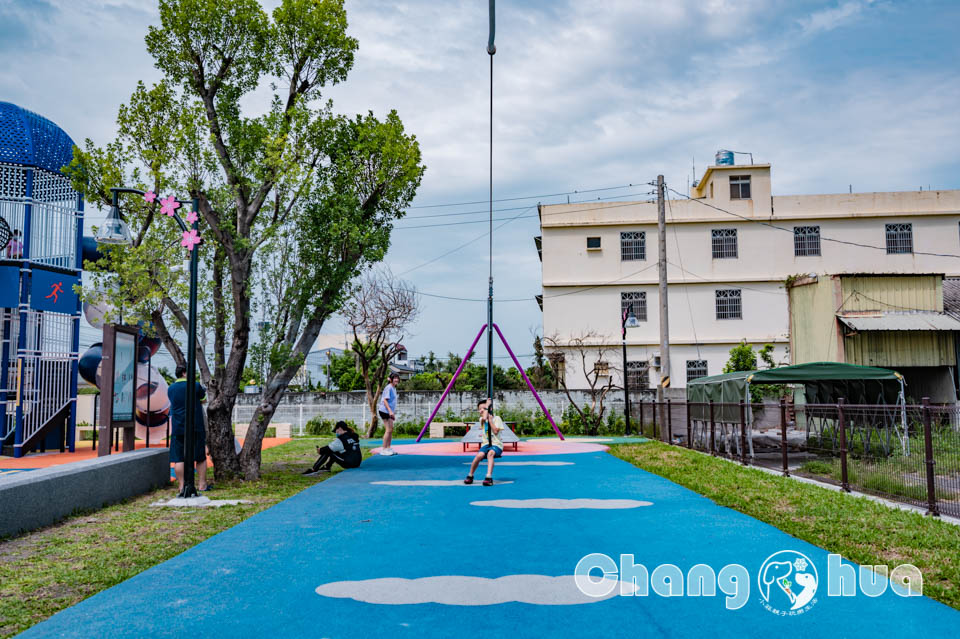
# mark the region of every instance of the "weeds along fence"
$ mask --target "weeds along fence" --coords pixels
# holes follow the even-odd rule
[[[778,469],[785,475],[800,475],[836,484],[846,491],[857,490],[924,507],[930,515],[946,514],[960,518],[960,409],[955,405],[932,405],[925,398],[921,405],[850,405],[840,400],[834,404],[759,404],[741,403],[631,402],[631,413],[645,436],[660,439],[667,435],[670,443],[735,460],[745,465],[755,465]]]

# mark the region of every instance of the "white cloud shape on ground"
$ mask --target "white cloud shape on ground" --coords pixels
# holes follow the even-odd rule
[[[523,509],[629,509],[653,505],[652,502],[627,499],[595,499],[585,498],[571,499],[549,498],[539,498],[537,499],[506,499],[470,502],[474,506],[485,506],[502,508]]]
[[[495,466],[561,466],[574,465],[574,462],[556,461],[498,461]],[[470,466],[472,462],[464,462],[464,465]]]
[[[579,590],[572,575],[556,576],[522,574],[505,576],[493,579],[458,575],[426,577],[417,579],[383,578],[355,581],[343,581],[327,583],[316,588],[317,594],[327,597],[352,599],[366,603],[396,605],[431,603],[447,605],[472,606],[492,605],[517,602],[538,605],[573,605],[594,603],[615,596],[620,592],[619,588],[609,588],[610,594],[603,597],[589,597]],[[632,584],[619,584],[631,592]]]
[[[405,486],[467,486],[461,478],[457,480],[397,480],[375,481],[370,483],[374,485]],[[509,481],[494,480],[494,485],[510,484],[514,481]],[[471,486],[477,486],[482,485],[482,479],[478,477]]]

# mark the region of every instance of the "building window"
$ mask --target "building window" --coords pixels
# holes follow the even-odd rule
[[[737,237],[737,229],[712,229],[712,257],[715,259],[734,258],[738,258]]]
[[[627,380],[629,388],[634,390],[645,389],[649,389],[649,362],[631,361],[626,362]]]
[[[730,199],[751,199],[750,179],[750,175],[741,175],[739,176],[730,176]]]
[[[708,375],[707,368],[707,360],[687,360],[686,365],[686,379],[688,383],[694,380]]]
[[[820,239],[820,226],[799,226],[794,228],[794,242],[795,256],[821,256]]]
[[[586,237],[587,247],[588,250],[601,250],[601,238],[597,236],[598,237]]]
[[[908,223],[885,224],[887,254],[909,254],[913,252],[912,224]]]
[[[601,376],[609,376],[610,372],[609,363],[605,361],[599,360],[595,363],[594,371],[598,377]]]
[[[645,243],[645,232],[634,231],[632,232],[620,232],[621,248],[621,257],[622,261],[646,260]]]
[[[719,289],[715,291],[716,299],[716,317],[718,320],[723,319],[742,319],[741,289]]]
[[[634,315],[638,321],[647,321],[647,307],[646,292],[621,292],[621,320],[627,313],[628,309],[632,309]]]

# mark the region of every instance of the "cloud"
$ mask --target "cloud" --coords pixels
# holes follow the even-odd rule
[[[513,509],[554,509],[558,510],[579,509],[596,509],[600,510],[623,509],[630,509],[648,506],[653,506],[652,502],[627,499],[596,499],[582,498],[576,499],[540,498],[536,499],[514,500],[508,499],[484,501],[474,501],[469,505]]]
[[[848,24],[857,18],[863,10],[873,4],[873,0],[850,0],[830,9],[826,9],[815,12],[806,17],[802,18],[798,21],[805,35],[810,36],[818,33],[827,32]]]
[[[610,588],[610,594],[602,597],[589,597],[579,590],[572,575],[554,577],[543,575],[510,575],[494,579],[464,576],[439,576],[414,579],[384,578],[356,581],[344,581],[328,583],[315,588],[318,595],[327,597],[352,599],[366,603],[395,605],[431,603],[464,606],[482,606],[517,602],[538,605],[573,605],[594,603],[616,596],[620,591],[617,587]],[[632,592],[633,585],[617,582],[628,592]]]
[[[375,481],[370,483],[374,485],[400,486],[411,487],[419,487],[428,486],[432,487],[461,486],[477,486],[482,485],[478,482],[468,485],[463,483],[463,480],[389,480],[385,481]],[[498,485],[515,483],[512,481],[494,480],[494,484]]]

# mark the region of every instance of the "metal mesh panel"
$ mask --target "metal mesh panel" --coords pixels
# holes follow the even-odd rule
[[[4,218],[10,226],[13,238],[18,240],[22,252],[25,207],[26,181],[26,170],[20,167],[0,164],[0,217]],[[20,256],[12,242],[0,258],[16,258]],[[19,236],[12,232],[19,231]]]
[[[6,397],[5,409],[3,413],[3,421],[0,425],[0,439],[4,439],[15,431],[16,411],[15,395],[17,386],[16,377],[16,357],[18,338],[19,312],[15,309],[0,309],[0,328],[3,332],[0,344],[0,357],[4,352],[8,353],[8,367],[6,379],[0,380],[0,397]]]
[[[77,195],[66,178],[37,169],[34,176],[34,193],[31,220],[31,236],[30,259],[35,262],[63,268],[75,268],[76,260],[76,240],[77,226],[80,222],[80,214],[76,211]]]
[[[26,335],[26,343],[19,355],[22,361],[22,376],[21,391],[23,410],[23,436],[24,442],[38,431],[46,422],[72,400],[70,392],[72,364],[78,355],[72,351],[73,317],[64,314],[26,311],[26,321],[22,327]]]

